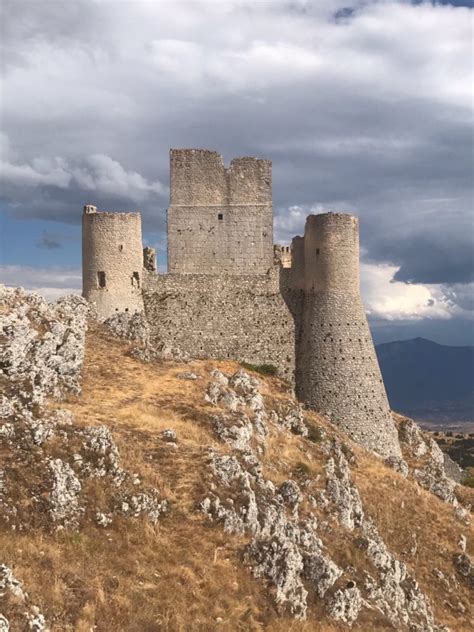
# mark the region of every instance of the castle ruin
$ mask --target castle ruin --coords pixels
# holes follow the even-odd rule
[[[102,318],[110,317],[116,312],[130,312],[143,311],[142,283],[143,279],[143,262],[141,216],[139,212],[131,213],[98,212],[95,206],[85,205],[82,220],[82,242],[83,296],[96,305],[98,315]]]
[[[360,293],[359,282],[359,234],[357,218],[349,214],[329,213],[308,216],[304,237],[294,237],[291,246],[274,246],[270,161],[253,158],[235,158],[227,169],[219,153],[198,149],[179,149],[170,151],[170,206],[168,210],[168,274],[156,274],[155,252],[148,248],[142,251],[140,214],[136,213],[101,213],[91,206],[84,207],[83,226],[83,295],[96,304],[99,317],[106,318],[117,312],[144,311],[154,340],[178,348],[196,358],[229,359],[257,364],[274,364],[280,375],[294,383],[297,397],[307,406],[327,416],[355,440],[384,456],[401,454]]]

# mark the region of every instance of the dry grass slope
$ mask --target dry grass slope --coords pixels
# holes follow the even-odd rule
[[[172,510],[154,526],[144,520],[116,519],[110,528],[88,526],[76,534],[68,531],[16,533],[0,529],[0,546],[3,556],[45,615],[53,631],[73,630],[78,632],[219,630],[332,631],[347,629],[328,622],[318,603],[311,603],[308,621],[300,623],[278,612],[264,582],[254,578],[241,561],[241,551],[246,538],[225,534],[220,526],[212,525],[195,507],[208,491],[209,479],[206,457],[209,445],[225,453],[226,448],[216,440],[209,420],[213,408],[202,399],[208,372],[215,367],[230,373],[239,367],[233,362],[193,362],[185,367],[168,363],[147,365],[127,356],[128,345],[95,328],[88,335],[82,395],[65,402],[80,425],[106,424],[113,432],[125,467],[169,499]],[[452,557],[458,552],[457,537],[469,530],[454,519],[453,508],[404,478],[344,438],[358,461],[352,472],[364,502],[390,549],[409,566],[432,601],[438,622],[460,632],[469,631],[469,589],[461,583],[455,595],[468,609],[462,617],[451,605],[452,595],[432,571],[439,568],[447,577],[454,572]],[[270,445],[262,460],[266,476],[278,484],[291,477],[302,480],[325,475],[319,444],[288,433],[270,437]],[[335,562],[361,566],[366,562],[347,534],[334,526],[324,540]],[[279,379],[258,377],[264,385],[264,395],[275,402],[287,395],[287,387]],[[375,612],[368,612],[354,625],[355,630],[388,630]],[[101,506],[100,488],[91,480],[84,493],[94,507]],[[177,450],[159,438],[160,431],[172,427],[178,434]],[[309,413],[309,420],[333,434],[338,434],[325,420]],[[193,382],[176,377],[183,370],[196,372],[205,378]]]

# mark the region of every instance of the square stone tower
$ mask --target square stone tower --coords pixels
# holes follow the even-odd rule
[[[273,264],[273,220],[271,182],[271,161],[248,157],[233,159],[226,169],[221,155],[213,151],[198,149],[171,149],[170,154],[170,206],[168,210],[168,272],[175,274],[266,274]]]

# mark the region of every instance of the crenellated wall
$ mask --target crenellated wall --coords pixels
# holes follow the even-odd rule
[[[168,244],[168,272],[175,274],[265,274],[273,265],[273,217],[271,191],[271,161],[252,158],[239,158],[233,160],[226,170],[221,156],[214,151],[192,149],[170,150],[171,195],[167,218]]]

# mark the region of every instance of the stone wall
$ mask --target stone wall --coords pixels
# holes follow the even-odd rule
[[[297,328],[296,392],[299,399],[309,407],[328,416],[332,421],[343,428],[353,439],[384,456],[400,454],[397,433],[392,417],[359,290],[359,250],[357,218],[349,215],[331,213],[308,217],[304,239],[304,259],[305,283],[301,321]]]
[[[217,152],[205,150],[170,150],[171,189],[168,213],[168,271],[173,274],[265,274],[273,265],[273,218],[271,192],[271,161],[252,158],[240,158],[232,160],[229,168],[225,168],[222,158]]]
[[[88,300],[95,303],[99,319],[105,319],[117,312],[130,312],[143,311],[142,287],[143,277],[143,261],[141,219],[140,213],[97,212],[96,207],[89,205],[84,208],[82,228],[83,280],[83,296]]]
[[[292,316],[280,292],[279,269],[275,266],[269,274],[240,276],[218,275],[211,277],[207,275],[148,275],[144,295],[145,310],[153,338],[176,347],[196,358],[229,359],[257,364],[271,364],[277,367],[281,375],[293,382],[294,360],[294,324]]]
[[[303,323],[296,370],[296,394],[307,406],[324,414],[341,427],[355,440],[385,456],[399,453],[397,434],[391,414],[376,356],[373,343],[360,297],[338,292],[314,292],[306,295],[304,301]]]
[[[291,253],[291,246],[275,244],[274,247],[274,262],[275,264],[279,263],[282,268],[291,268],[292,264]]]

